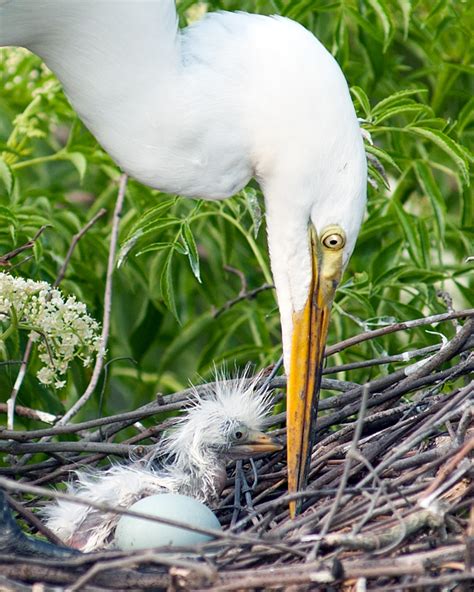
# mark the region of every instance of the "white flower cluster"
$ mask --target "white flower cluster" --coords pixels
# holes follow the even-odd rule
[[[84,366],[89,366],[100,347],[99,325],[87,312],[85,304],[77,301],[74,296],[69,296],[65,299],[59,290],[53,288],[50,284],[12,276],[6,273],[0,272],[0,325],[14,326],[19,329],[30,330],[30,335],[37,344],[39,357],[43,365],[36,377],[44,384],[55,384],[56,388],[62,388],[66,381],[61,379],[73,358],[77,357],[82,360]]]

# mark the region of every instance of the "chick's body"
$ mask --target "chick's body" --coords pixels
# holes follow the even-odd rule
[[[195,398],[187,415],[179,419],[179,426],[160,443],[157,453],[165,454],[167,458],[166,465],[157,469],[152,461],[137,461],[127,465],[115,465],[107,469],[81,470],[76,472],[77,480],[67,485],[67,491],[84,502],[93,502],[106,504],[115,508],[126,509],[142,498],[159,493],[177,493],[190,496],[209,505],[215,505],[226,482],[226,462],[231,458],[242,458],[281,448],[274,440],[260,432],[263,420],[269,408],[268,394],[257,389],[255,381],[250,382],[244,377],[234,381],[217,381],[208,396],[204,398],[195,393]],[[78,504],[71,501],[59,500],[43,509],[47,525],[65,544],[88,553],[111,545],[120,515],[95,508],[84,503]]]

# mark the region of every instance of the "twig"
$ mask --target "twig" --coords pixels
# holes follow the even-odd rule
[[[5,494],[6,499],[11,507],[33,526],[42,534],[46,536],[51,542],[57,545],[61,545],[63,544],[60,538],[55,535],[50,529],[46,527],[40,519],[32,512],[23,505],[12,498],[9,494]]]
[[[91,219],[87,224],[76,233],[73,237],[64,261],[53,285],[56,289],[64,278],[65,274],[71,258],[76,247],[78,243],[82,238],[98,220],[104,216],[107,212],[106,208],[101,208]]]
[[[161,554],[148,550],[128,558],[121,558],[104,562],[99,562],[95,564],[72,585],[66,592],[75,592],[80,589],[99,574],[119,568],[135,567],[144,564],[151,564],[155,563],[162,565],[179,568],[183,568],[183,573],[189,574],[193,580],[197,577],[203,578],[207,583],[215,579],[216,571],[209,566],[199,562],[184,559],[175,556],[171,557],[165,554]]]
[[[395,543],[399,544],[405,538],[426,527],[437,528],[443,524],[443,516],[428,510],[420,510],[405,518],[402,523],[390,528],[384,528],[380,533],[372,533],[368,532],[361,534],[335,534],[315,535],[315,537],[306,537],[306,541],[318,537],[318,541],[331,546],[341,546],[345,548],[355,550],[374,551],[390,547]]]
[[[7,401],[7,426],[9,430],[13,430],[14,428],[15,403],[26,373],[28,361],[32,350],[33,340],[31,336],[30,336],[27,342],[19,370],[13,388]]]
[[[50,413],[39,410],[37,410],[22,406],[15,406],[15,410],[17,415],[45,423],[53,424],[59,417]],[[7,413],[8,409],[8,405],[5,403],[0,403],[0,413]]]
[[[105,359],[110,327],[110,320],[112,301],[112,297],[113,275],[115,267],[115,259],[117,247],[120,219],[125,196],[127,181],[127,174],[122,174],[120,178],[118,194],[113,216],[111,235],[108,260],[104,299],[104,308],[100,349],[97,355],[92,375],[89,383],[84,393],[65,415],[57,422],[56,426],[62,426],[68,423],[88,401],[93,394],[99,380]]]
[[[28,241],[24,244],[1,256],[0,257],[0,267],[4,266],[5,267],[10,265],[9,261],[14,258],[21,253],[28,249],[33,248],[34,244],[44,231],[46,229],[51,226],[47,225],[44,225],[36,232],[33,238]]]
[[[75,452],[111,454],[128,457],[132,451],[139,456],[139,451],[136,446],[129,446],[121,444],[90,442],[85,441],[75,442],[58,442],[42,441],[35,443],[22,443],[12,440],[0,442],[0,452],[12,454],[47,452],[53,453],[68,452]],[[138,448],[146,452],[150,447],[143,446]]]
[[[439,471],[436,477],[426,489],[419,497],[419,505],[424,508],[429,508],[431,503],[436,497],[436,492],[443,481],[449,477],[454,470],[474,449],[474,438],[469,439],[458,451]]]
[[[339,487],[330,511],[326,517],[320,535],[323,539],[328,532],[334,517],[339,508],[349,476],[351,466],[351,462],[357,449],[361,434],[367,409],[368,389],[364,388],[362,392],[362,396],[358,418],[350,448],[346,456],[343,473],[340,482]],[[320,540],[318,540],[309,554],[307,561],[314,561],[318,554],[320,546]]]
[[[331,346],[326,347],[326,357],[334,354],[365,341],[390,334],[391,333],[446,321],[461,318],[470,318],[474,316],[474,308],[459,311],[455,311],[412,320],[412,321],[401,322],[390,325],[363,333],[347,339]]]
[[[265,283],[261,286],[243,293],[242,292],[236,297],[228,301],[221,307],[217,310],[213,312],[213,319],[218,317],[239,302],[243,300],[248,300],[252,299],[257,295],[262,292],[274,288],[274,285]]]

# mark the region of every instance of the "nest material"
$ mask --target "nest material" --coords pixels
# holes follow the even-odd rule
[[[0,556],[0,589],[27,590],[32,583],[42,582],[44,591],[60,585],[71,590],[331,590],[468,590],[474,581],[474,501],[473,470],[474,428],[473,423],[474,383],[468,381],[473,369],[474,314],[473,310],[453,315],[469,319],[458,325],[455,337],[445,345],[418,350],[418,361],[407,366],[408,355],[361,362],[355,366],[392,363],[396,369],[363,385],[324,378],[322,386],[340,393],[320,402],[319,441],[313,452],[308,489],[299,495],[303,509],[295,521],[288,518],[285,452],[257,461],[258,482],[251,490],[241,483],[243,508],[234,509],[234,478],[230,479],[216,512],[225,529],[219,541],[208,544],[193,554],[171,555],[163,549],[129,553],[111,551],[63,560],[39,560],[4,554]],[[41,503],[37,488],[67,479],[78,464],[94,464],[109,454],[127,457],[148,454],[147,438],[157,439],[173,422],[173,418],[145,430],[127,441],[115,444],[113,440],[124,429],[145,418],[185,406],[188,391],[159,398],[133,412],[62,427],[26,432],[0,432],[0,450],[14,456],[11,466],[0,469],[0,485],[11,492],[10,501],[31,529],[55,541],[31,510]],[[379,329],[327,349],[329,354],[381,334]],[[47,460],[25,463],[20,455],[47,452]],[[271,417],[270,423],[284,435],[284,413]],[[59,433],[79,436],[74,442],[50,440]],[[278,378],[271,383],[275,390],[285,386],[285,380]],[[402,324],[391,329],[409,329],[416,324]]]

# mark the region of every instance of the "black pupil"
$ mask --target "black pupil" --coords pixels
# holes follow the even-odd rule
[[[332,244],[330,245],[336,246],[337,244],[337,239],[331,239],[330,243]]]
[[[241,439],[243,435],[241,431],[236,431],[235,434],[236,439]]]

